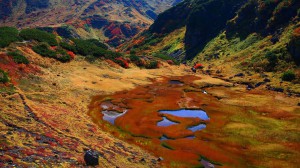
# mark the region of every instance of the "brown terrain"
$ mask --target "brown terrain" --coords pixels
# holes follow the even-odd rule
[[[200,156],[207,158],[210,162],[223,167],[285,167],[296,168],[299,164],[300,149],[299,142],[299,97],[267,90],[264,84],[254,89],[248,90],[242,82],[251,78],[258,81],[265,79],[259,76],[252,76],[232,77],[234,73],[222,74],[213,73],[209,76],[200,71],[195,74],[190,71],[190,67],[184,65],[176,66],[163,63],[159,69],[149,70],[133,67],[125,69],[104,60],[91,63],[85,61],[83,57],[78,57],[67,65],[51,59],[41,57],[25,45],[19,45],[18,49],[31,61],[30,71],[34,72],[27,75],[22,75],[15,79],[16,89],[9,93],[9,86],[2,87],[0,102],[0,132],[0,167],[19,165],[26,167],[35,166],[60,167],[81,167],[85,165],[83,158],[85,149],[93,149],[100,152],[100,167],[191,167],[200,166]],[[185,118],[157,114],[161,109],[174,110],[182,108],[204,109],[211,120],[203,121],[193,118]],[[115,127],[102,119],[101,103],[106,103],[110,106],[129,110],[126,114],[116,119]],[[157,127],[156,123],[164,116],[181,124],[165,128]],[[204,122],[208,126],[204,129],[193,133],[185,128]],[[162,135],[167,135],[170,139],[163,142],[159,140]],[[169,84],[170,80],[179,81],[183,84]],[[28,70],[23,67],[19,67],[20,71]],[[1,57],[5,57],[5,53],[0,53]],[[185,138],[194,135],[194,139]]]

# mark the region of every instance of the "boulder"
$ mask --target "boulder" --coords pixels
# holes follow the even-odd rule
[[[259,83],[255,84],[255,88],[260,86],[266,83],[264,82],[257,82]]]
[[[265,77],[264,82],[270,82],[272,81],[268,78],[266,78]]]
[[[244,73],[239,73],[235,75],[233,76],[235,77],[241,77],[245,76]]]
[[[85,152],[84,159],[87,166],[95,166],[99,165],[99,152],[94,150],[90,150],[92,149],[88,150]]]

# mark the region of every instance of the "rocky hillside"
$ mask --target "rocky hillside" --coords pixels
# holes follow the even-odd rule
[[[60,29],[56,32],[62,36],[67,36],[69,33],[76,37],[93,38],[99,38],[106,41],[113,46],[116,46],[120,44],[124,41],[132,37],[149,26],[157,16],[161,12],[174,5],[180,1],[176,0],[150,0],[152,1],[138,0],[69,0],[65,1],[51,0],[28,0],[24,1],[18,0],[4,0],[0,2],[0,22],[1,26],[15,26],[19,28],[31,27],[50,27],[55,29],[53,30]]]
[[[259,0],[250,0],[246,1],[236,0],[211,0],[207,1],[197,0],[191,0],[183,2],[159,15],[157,19],[149,30],[121,47],[141,55],[147,54],[155,56],[174,58],[186,62],[192,63],[199,62],[207,64],[207,67],[220,67],[215,71],[222,72],[222,69],[228,69],[222,73],[231,73],[228,71],[248,71],[254,73],[263,73],[270,72],[274,73],[275,78],[283,80],[282,75],[292,72],[292,80],[299,84],[299,64],[300,60],[299,45],[299,35],[300,25],[299,21],[300,11],[300,2],[296,0],[271,0],[267,1]],[[231,63],[230,68],[223,67]]]

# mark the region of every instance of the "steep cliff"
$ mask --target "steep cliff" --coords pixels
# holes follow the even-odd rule
[[[222,42],[232,42],[232,46],[238,42],[247,42],[247,38],[255,34],[256,41],[249,42],[249,46],[254,43],[266,38],[270,38],[269,49],[275,47],[275,43],[280,42],[276,45],[279,46],[285,51],[280,53],[284,55],[279,57],[288,59],[291,55],[296,59],[299,57],[293,49],[289,49],[290,53],[286,51],[288,42],[290,47],[295,46],[297,37],[293,36],[293,41],[289,42],[292,38],[289,32],[298,27],[300,9],[300,1],[293,0],[285,1],[276,1],[250,0],[246,1],[234,0],[225,1],[219,0],[191,0],[183,2],[159,15],[157,19],[147,32],[142,35],[139,40],[135,39],[136,44],[132,45],[127,45],[128,48],[140,51],[148,50],[165,53],[172,56],[174,54],[168,50],[178,43],[183,43],[181,50],[185,53],[184,60],[192,60],[195,58],[204,60],[219,57],[221,48],[223,53],[229,52],[229,48],[222,48],[222,43],[216,43],[216,38],[225,36]],[[184,31],[185,34],[181,41],[174,43],[170,41],[169,45],[160,43],[171,36],[177,36],[172,33],[180,30]],[[215,52],[205,53],[209,47],[215,48]],[[245,50],[248,46],[241,49]],[[205,57],[198,55],[206,55]],[[164,46],[163,48],[159,46]]]

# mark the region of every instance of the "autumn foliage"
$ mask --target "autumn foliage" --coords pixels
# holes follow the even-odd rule
[[[70,51],[67,51],[68,55],[72,58],[70,59],[75,59],[75,55],[74,52]]]

